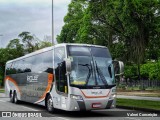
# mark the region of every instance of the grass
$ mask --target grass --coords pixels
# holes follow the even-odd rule
[[[149,109],[160,110],[160,101],[156,101],[142,100],[137,100],[129,99],[117,98],[117,105],[122,106],[127,106],[131,107],[135,108],[133,107],[141,108],[145,108]]]
[[[0,93],[4,93],[5,92],[4,89],[0,89]]]
[[[146,90],[160,90],[160,87],[153,87],[155,88],[151,87],[147,87],[149,88],[146,88]]]

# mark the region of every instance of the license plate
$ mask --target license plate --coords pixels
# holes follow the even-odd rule
[[[92,108],[100,108],[102,106],[101,103],[93,103],[92,106]]]

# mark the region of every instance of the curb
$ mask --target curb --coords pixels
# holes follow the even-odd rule
[[[136,107],[126,106],[116,105],[116,108],[128,109],[133,110],[138,110],[147,112],[151,112],[154,113],[152,112],[159,113],[160,113],[160,110],[151,109],[145,108],[140,108]]]

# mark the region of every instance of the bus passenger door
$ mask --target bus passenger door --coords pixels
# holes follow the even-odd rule
[[[68,93],[68,86],[67,82],[66,69],[65,60],[64,60],[66,56],[65,53],[65,48],[63,47],[57,47],[59,48],[55,48],[54,55],[54,60],[55,76],[55,81],[56,79],[55,87],[56,95],[54,97],[55,104],[54,104],[56,108],[65,109],[67,109]]]

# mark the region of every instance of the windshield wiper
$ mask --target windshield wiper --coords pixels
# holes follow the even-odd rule
[[[111,63],[108,67],[108,71],[110,76],[110,78],[112,78],[112,74],[111,67]]]
[[[95,60],[96,68],[97,72],[100,77],[102,81],[105,85],[109,85],[108,84],[102,72],[98,67],[96,62]]]
[[[86,87],[89,81],[90,75],[91,77],[92,65],[90,70],[89,66],[91,65],[87,64],[79,64],[77,65],[86,66],[87,67],[89,71],[86,79],[86,85],[85,83]]]

